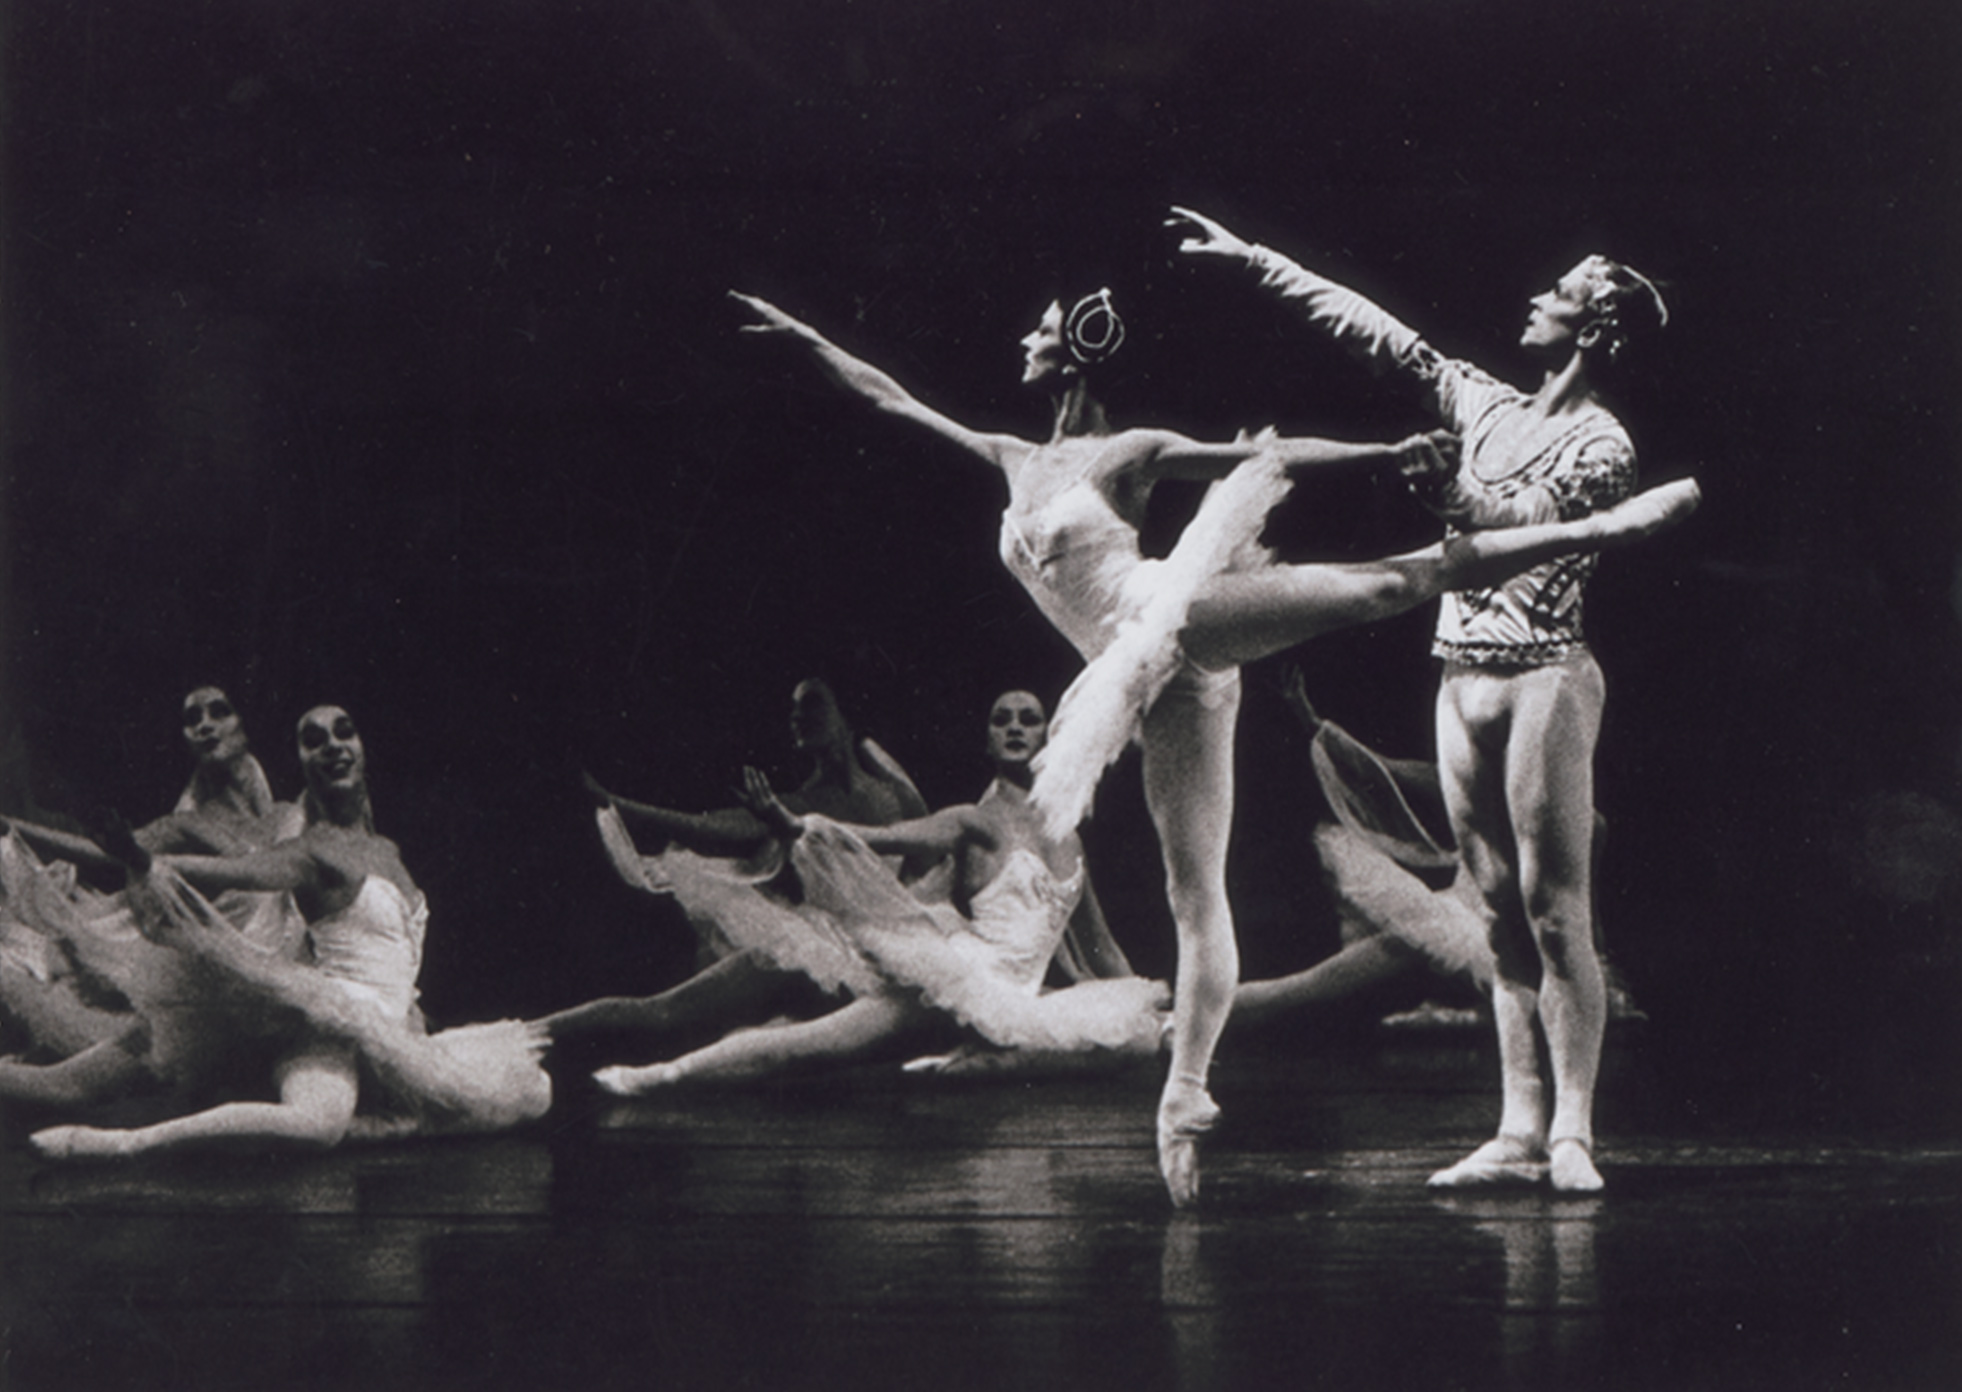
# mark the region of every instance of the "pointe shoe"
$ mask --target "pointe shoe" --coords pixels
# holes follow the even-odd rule
[[[1549,1176],[1553,1190],[1564,1193],[1593,1193],[1604,1189],[1604,1181],[1593,1164],[1590,1143],[1578,1137],[1561,1137],[1551,1142]]]
[[[111,1130],[82,1126],[67,1125],[42,1129],[30,1135],[30,1143],[44,1158],[60,1161],[84,1159],[110,1159],[124,1157],[134,1153],[130,1146],[127,1133]]]
[[[1221,1116],[1220,1109],[1203,1087],[1187,1084],[1168,1089],[1161,1101],[1157,1117],[1157,1149],[1161,1174],[1175,1208],[1186,1208],[1197,1201],[1200,1187],[1198,1148],[1200,1140],[1216,1126]]]
[[[1604,543],[1632,540],[1652,535],[1687,519],[1699,506],[1701,499],[1700,485],[1693,478],[1673,481],[1639,493],[1599,514],[1598,519],[1602,526]]]
[[[1463,1159],[1429,1176],[1428,1187],[1444,1189],[1485,1188],[1535,1185],[1547,1179],[1549,1166],[1538,1143],[1524,1137],[1501,1135],[1485,1143]]]

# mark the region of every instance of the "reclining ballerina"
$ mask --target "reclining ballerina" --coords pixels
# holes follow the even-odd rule
[[[297,837],[240,857],[151,857],[126,832],[106,847],[130,869],[128,896],[146,936],[133,942],[94,934],[90,921],[76,916],[65,926],[77,954],[124,990],[144,1019],[150,1067],[177,1078],[227,1054],[260,1060],[277,1100],[232,1102],[132,1130],[60,1125],[33,1133],[34,1146],[52,1159],[105,1158],[192,1147],[325,1147],[347,1138],[497,1129],[537,1118],[551,1105],[551,1081],[537,1061],[544,1042],[528,1025],[507,1021],[426,1034],[415,1006],[427,908],[395,845],[374,830],[363,742],[346,710],[324,705],[308,711],[298,726],[306,824]],[[312,962],[296,964],[245,940],[202,895],[230,890],[291,894],[306,920]]]
[[[88,837],[14,818],[0,844],[0,1020],[28,1038],[27,1058],[35,1062],[65,1061],[68,1066],[25,1075],[0,1073],[0,1093],[59,1104],[140,1086],[153,1078],[143,1059],[140,1019],[108,984],[81,969],[55,925],[78,914],[94,920],[97,935],[138,936],[138,927],[122,896],[92,889],[81,872],[120,874],[121,866]],[[244,854],[298,835],[305,821],[298,803],[277,801],[259,760],[251,753],[241,714],[222,687],[196,687],[183,698],[181,731],[194,763],[190,780],[170,813],[135,830],[134,839],[148,853]],[[305,950],[305,925],[289,895],[231,891],[214,903],[249,941],[296,960]],[[56,902],[52,921],[40,905]]]
[[[752,1078],[799,1066],[852,1061],[915,1043],[929,1027],[950,1017],[996,1046],[1074,1053],[1151,1054],[1158,1049],[1169,997],[1163,984],[1124,974],[1042,991],[1043,978],[1073,917],[1092,919],[1091,938],[1108,939],[1075,832],[1052,836],[1029,800],[1033,760],[1046,741],[1048,720],[1039,699],[1020,691],[1002,694],[991,707],[987,750],[996,775],[979,800],[885,827],[847,826],[818,814],[797,815],[775,797],[761,773],[745,771],[751,806],[788,842],[790,863],[802,886],[802,903],[791,904],[758,886],[678,872],[674,890],[693,913],[711,918],[731,942],[852,998],[816,1020],[741,1029],[679,1058],[638,1067],[614,1066],[595,1073],[603,1089],[635,1096],[684,1082]],[[883,856],[922,855],[939,861],[940,887],[903,884]],[[1121,954],[1105,969],[1123,970]]]

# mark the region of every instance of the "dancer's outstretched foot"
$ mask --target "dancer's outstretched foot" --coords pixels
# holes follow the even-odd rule
[[[1565,1193],[1593,1193],[1603,1189],[1605,1183],[1592,1162],[1590,1143],[1578,1137],[1560,1137],[1551,1142],[1549,1148],[1550,1157],[1549,1176],[1553,1190]]]
[[[1544,1148],[1534,1139],[1503,1134],[1485,1143],[1465,1158],[1431,1176],[1427,1184],[1434,1188],[1480,1188],[1537,1184],[1545,1180],[1549,1169]]]
[[[605,1091],[627,1097],[642,1095],[679,1081],[679,1072],[672,1064],[660,1063],[643,1067],[611,1066],[596,1071],[593,1076],[596,1083]]]
[[[1607,546],[1652,535],[1685,520],[1697,509],[1701,499],[1700,487],[1693,478],[1672,481],[1641,492],[1598,514],[1591,519],[1598,529],[1601,545]]]
[[[1199,1140],[1215,1127],[1222,1113],[1202,1084],[1195,1080],[1175,1077],[1168,1082],[1158,1106],[1156,1137],[1160,1170],[1174,1207],[1184,1208],[1197,1201],[1200,1185],[1198,1150]]]
[[[42,1129],[31,1135],[30,1142],[41,1155],[51,1160],[110,1159],[122,1158],[138,1153],[129,1131],[69,1125]]]

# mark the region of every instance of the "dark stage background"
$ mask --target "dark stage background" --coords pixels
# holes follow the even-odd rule
[[[1956,1119],[1962,659],[1958,643],[1956,408],[1955,26],[1950,3],[1507,4],[905,3],[13,3],[6,6],[4,809],[51,815],[109,802],[139,821],[165,810],[183,781],[175,712],[188,685],[216,680],[240,699],[277,788],[298,789],[288,731],[307,704],[344,703],[366,730],[380,817],[434,901],[426,1003],[445,1022],[670,984],[691,962],[679,921],[611,881],[570,771],[583,763],[622,791],[689,808],[724,803],[745,760],[797,779],[785,721],[793,681],[821,673],[939,803],[979,792],[985,704],[1011,684],[1055,696],[1076,664],[994,559],[1000,481],[943,446],[832,395],[809,365],[737,332],[729,286],[772,296],[972,425],[1043,432],[1045,407],[1020,392],[1018,339],[1050,296],[1111,284],[1131,321],[1118,413],[1215,436],[1266,423],[1360,439],[1421,427],[1415,405],[1293,329],[1240,279],[1176,257],[1163,212],[1189,203],[1376,294],[1447,349],[1523,376],[1513,344],[1529,293],[1597,247],[1670,282],[1677,322],[1622,390],[1650,480],[1695,471],[1707,504],[1690,528],[1604,565],[1589,610],[1612,693],[1598,781],[1611,832],[1603,917],[1686,1122],[1737,1104],[1798,1126],[1951,1127]],[[1335,944],[1306,839],[1320,807],[1271,662],[1249,672],[1234,880],[1250,972],[1301,967]],[[1300,654],[1321,709],[1392,753],[1430,752],[1429,610]],[[1171,937],[1132,759],[1111,778],[1089,837],[1106,905],[1142,967],[1168,969]],[[1351,478],[1303,489],[1272,530],[1291,556],[1363,555],[1428,540],[1428,522],[1394,487]]]

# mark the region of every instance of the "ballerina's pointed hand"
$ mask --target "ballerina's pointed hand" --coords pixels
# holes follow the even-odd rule
[[[1251,246],[1218,222],[1192,210],[1174,206],[1164,226],[1184,234],[1179,246],[1180,251],[1188,254],[1217,256],[1244,259],[1251,253]]]
[[[786,839],[793,838],[804,830],[803,822],[777,798],[765,774],[753,767],[746,766],[744,770],[744,784],[741,795],[746,806],[761,820]]]
[[[611,807],[615,805],[615,798],[589,771],[582,769],[580,773],[581,784],[585,791],[601,806]]]
[[[764,335],[783,334],[807,338],[815,337],[815,330],[761,298],[731,289],[728,293],[730,297],[749,309],[761,322],[741,325],[739,332]]]

